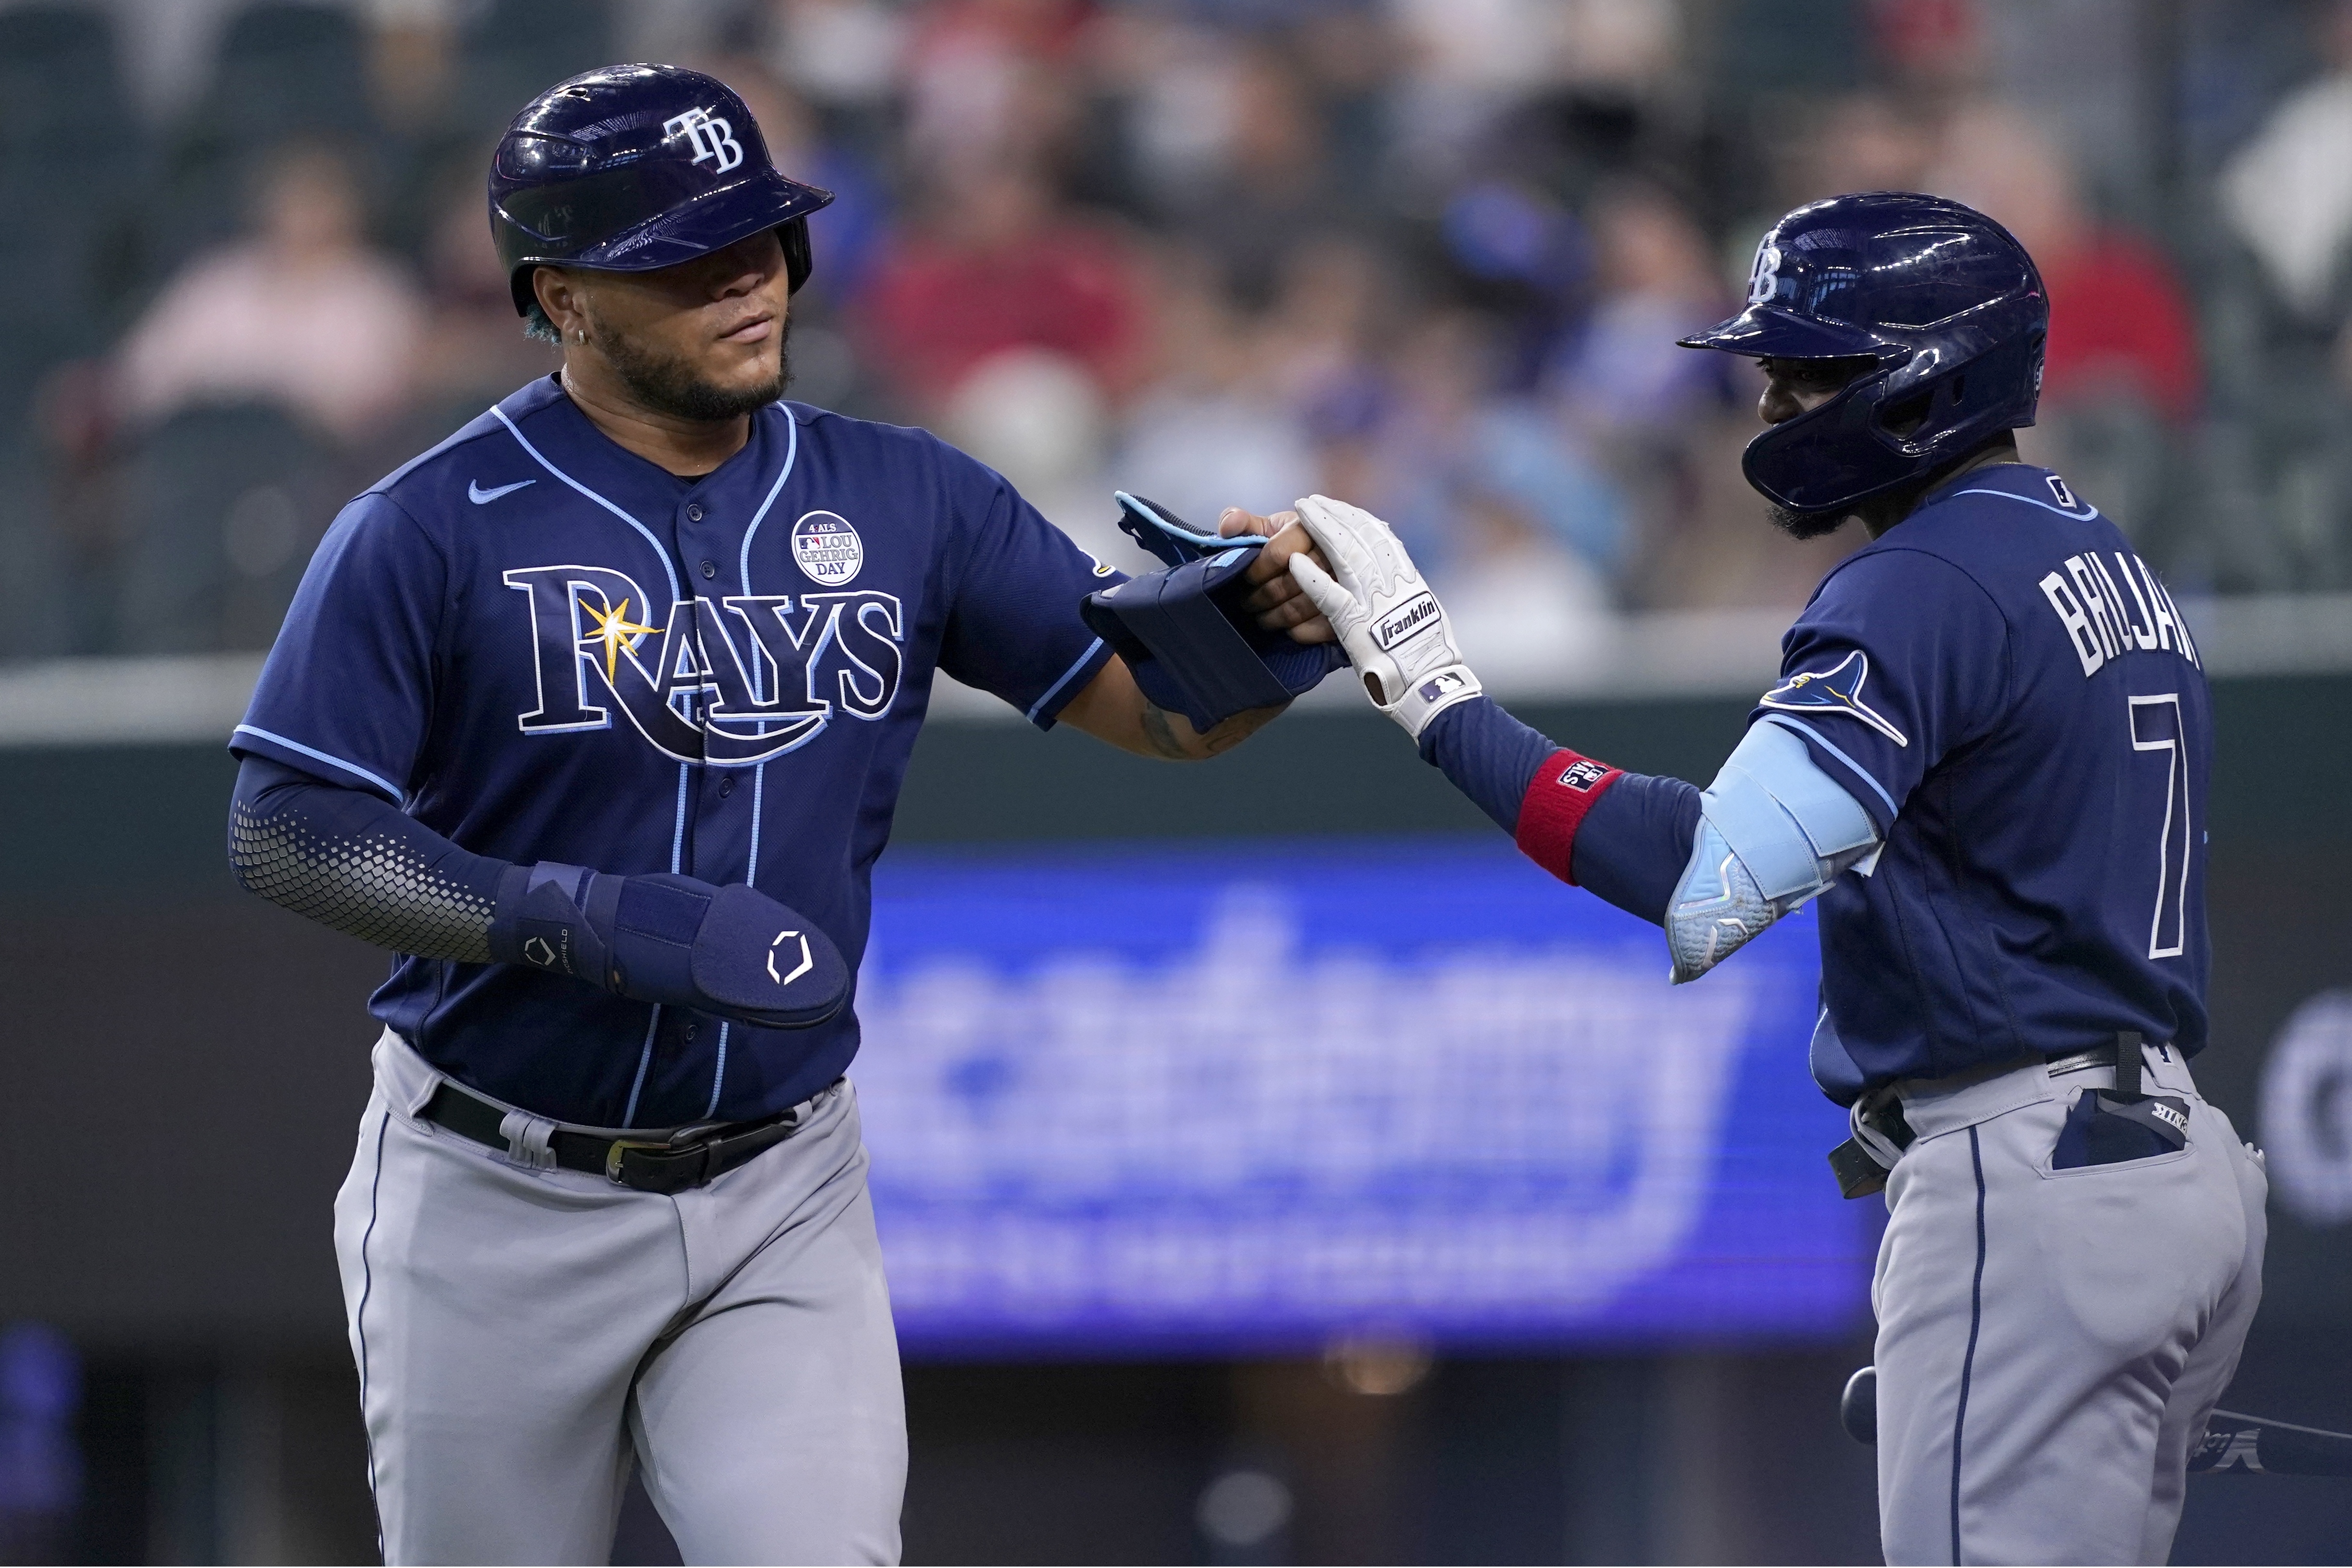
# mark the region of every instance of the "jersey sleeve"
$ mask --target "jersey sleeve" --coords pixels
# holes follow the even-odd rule
[[[229,744],[237,754],[269,758],[316,778],[373,791],[404,806],[431,714],[436,644],[447,585],[446,561],[408,513],[382,494],[370,493],[348,505],[327,532],[306,572],[263,669],[244,721],[236,727]]]
[[[1097,562],[991,471],[973,463],[980,485],[961,524],[960,559],[939,664],[953,678],[998,696],[1042,729],[1052,729],[1059,711],[1112,657],[1108,645],[1087,629],[1078,611],[1085,595],[1125,580],[1124,575]]]
[[[1566,749],[1516,718],[1490,697],[1482,696],[1441,711],[1421,736],[1420,752],[1513,838],[1530,859],[1561,879],[1653,923],[1662,923],[1674,889],[1688,861],[1701,809],[1699,789],[1675,777],[1628,773]]]
[[[1865,551],[1835,571],[1784,638],[1781,681],[1762,697],[1750,722],[1774,722],[1801,736],[1818,766],[1852,794],[1883,837],[1914,789],[1938,761],[1990,729],[2008,700],[2011,658],[2006,620],[1987,592],[1958,566],[1920,550]]]

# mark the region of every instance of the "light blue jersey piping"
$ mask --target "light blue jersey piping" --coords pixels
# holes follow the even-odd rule
[[[502,409],[494,405],[491,411],[530,457],[563,483],[626,522],[645,538],[663,565],[674,603],[681,596],[677,575],[668,552],[647,527],[617,505],[559,468],[533,447]]]
[[[366,769],[309,746],[249,724],[238,723],[231,732],[249,734],[289,748],[304,755],[338,768],[374,784],[392,797],[396,805],[405,806],[405,795],[387,780]]]
[[[1037,716],[1086,666],[1098,649],[1104,646],[1103,639],[1097,637],[1087,647],[1074,663],[1037,700],[1024,714],[1024,718],[1034,723]]]

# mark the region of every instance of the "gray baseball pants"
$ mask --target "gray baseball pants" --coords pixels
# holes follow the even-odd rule
[[[1889,1563],[2160,1563],[2167,1560],[2182,1504],[2188,1457],[2233,1373],[2260,1297],[2267,1179],[2223,1112],[2199,1097],[2185,1062],[2168,1051],[2148,1048],[2144,1090],[2183,1096],[2191,1107],[2185,1149],[2138,1161],[2057,1171],[2052,1158],[2068,1108],[2084,1088],[2114,1088],[2111,1067],[2053,1075],[2042,1065],[1902,1086],[1903,1114],[1917,1138],[1893,1167],[1885,1194],[1890,1213],[1874,1280],[1882,1542]]]
[[[882,1563],[897,1562],[907,1449],[899,1369],[854,1093],[845,1081],[810,1101],[797,1134],[703,1187],[671,1196],[629,1191],[596,1175],[532,1166],[416,1118],[441,1077],[389,1030],[374,1050],[375,1081],[351,1173],[336,1198],[336,1244],[371,1451],[371,1474],[388,1563],[605,1563],[633,1463],[688,1563]]]

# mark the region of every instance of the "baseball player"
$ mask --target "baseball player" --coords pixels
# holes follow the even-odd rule
[[[1142,755],[1200,758],[1237,742],[1332,665],[1234,605],[1274,580],[1304,538],[1203,541],[1154,512],[1147,529],[1188,564],[1129,582],[1079,551],[990,470],[928,436],[782,402],[789,296],[811,270],[807,217],[831,197],[777,173],[743,101],[707,75],[638,65],[575,77],[530,103],[499,143],[489,179],[492,235],[530,330],[561,342],[564,363],[353,500],[321,542],[236,732],[229,854],[247,888],[402,954],[370,1005],[384,1026],[353,1166],[335,1202],[335,1237],[388,1562],[604,1562],[632,1464],[689,1562],[884,1563],[897,1559],[906,1439],[896,1348],[847,1067],[859,1041],[849,997],[869,918],[869,883],[937,668],[1004,699],[1042,729],[1061,721]],[[1081,600],[1125,592],[1155,607],[1130,664],[1091,627]],[[1259,705],[1201,698],[1151,654],[1221,638],[1186,661]]]
[[[1747,309],[1685,345],[1757,357],[1767,379],[1744,472],[1790,533],[1809,538],[1859,517],[1871,541],[1829,574],[1785,639],[1782,672],[1711,786],[1628,773],[1553,744],[1483,695],[1436,601],[1385,523],[1319,496],[1298,506],[1331,569],[1295,557],[1293,614],[1328,616],[1375,702],[1540,866],[1664,928],[1675,982],[1695,982],[1781,916],[1818,898],[1823,1004],[1810,1055],[1815,1079],[1851,1112],[1853,1139],[1832,1158],[1849,1196],[1884,1189],[1890,1214],[1874,1279],[1882,1542],[1890,1563],[2162,1563],[2170,1549],[2189,1450],[2231,1375],[2260,1294],[2265,1183],[2258,1157],[2196,1089],[2188,1063],[2207,1042],[2204,815],[2212,733],[2206,680],[2192,628],[2128,539],[2053,471],[2021,463],[2010,430],[2033,422],[2048,310],[2033,262],[2002,227],[1965,206],[1925,196],[1878,193],[1815,203],[1785,216],[1758,248]]]

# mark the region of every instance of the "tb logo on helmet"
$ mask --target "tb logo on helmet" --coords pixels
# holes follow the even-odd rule
[[[1751,307],[1769,303],[1777,291],[1778,271],[1781,259],[1780,249],[1768,240],[1758,248],[1752,268],[1748,289],[1748,302]]]
[[[695,149],[694,164],[715,159],[718,173],[729,172],[743,162],[743,149],[734,138],[731,124],[725,119],[712,116],[706,109],[693,109],[666,121],[663,129],[666,136],[687,135]]]

